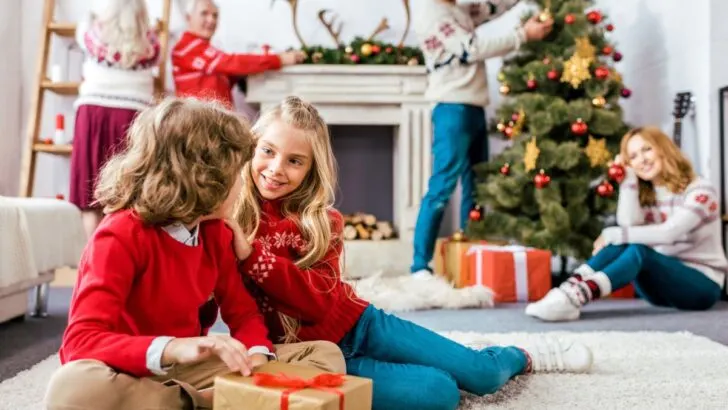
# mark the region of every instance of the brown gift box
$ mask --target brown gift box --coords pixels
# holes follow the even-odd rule
[[[287,396],[287,410],[370,410],[372,405],[373,382],[369,379],[346,375],[343,384],[337,387],[325,387],[321,388],[311,387],[302,388],[282,387],[269,387],[256,384],[253,377],[245,377],[238,374],[229,374],[215,378],[214,391],[214,410],[232,410],[245,409],[268,410],[285,410],[282,405],[286,402],[283,396]],[[327,372],[315,368],[300,366],[278,362],[270,362],[255,370],[254,374],[286,375],[284,377],[310,380]],[[342,397],[336,392],[341,392]]]
[[[493,244],[502,244],[505,242],[497,241],[471,240],[464,237],[460,241],[452,238],[438,238],[436,242],[433,258],[434,272],[444,277],[456,287],[462,287],[469,286],[463,278],[463,274],[467,272],[467,268],[463,263],[465,254],[472,245]]]

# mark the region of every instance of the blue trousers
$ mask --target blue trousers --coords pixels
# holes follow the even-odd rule
[[[485,113],[483,107],[451,103],[438,103],[432,113],[433,131],[432,158],[433,167],[426,194],[421,202],[414,234],[414,259],[410,269],[414,272],[424,269],[429,269],[429,264],[432,258],[435,244],[442,220],[444,211],[460,179],[463,193],[460,211],[460,225],[463,230],[467,223],[469,213],[475,202],[475,176],[473,170],[473,165],[488,159],[488,146]]]
[[[703,310],[711,308],[721,297],[721,289],[719,285],[694,268],[688,266],[675,257],[664,255],[647,246],[638,244],[612,245],[605,247],[590,259],[587,263],[593,270],[604,272],[609,278],[614,290],[624,287],[633,282],[638,295],[654,305],[669,307],[685,310]]]
[[[373,410],[399,410],[403,409],[436,410],[456,409],[460,400],[460,389],[479,395],[494,393],[502,387],[508,380],[524,371],[527,361],[525,354],[517,347],[489,347],[479,351],[462,345],[403,319],[388,314],[370,305],[365,311],[356,325],[339,343],[346,360],[348,374],[373,379]]]

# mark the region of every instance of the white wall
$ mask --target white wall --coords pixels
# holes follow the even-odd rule
[[[20,74],[21,66],[19,62],[21,57],[20,48],[21,25],[17,17],[21,11],[21,5],[20,0],[1,0],[0,5],[0,47],[3,51],[4,57],[0,61],[0,195],[17,192],[17,174],[20,164],[19,158],[21,130],[21,113],[20,104],[21,95]]]
[[[597,6],[610,16],[617,30],[610,34],[624,58],[617,66],[627,84],[633,91],[632,99],[622,100],[627,120],[635,125],[656,124],[672,132],[672,100],[675,92],[689,90],[696,94],[697,114],[694,121],[685,122],[684,143],[690,153],[692,144],[700,147],[691,155],[698,164],[698,169],[717,182],[718,174],[717,152],[717,88],[728,83],[728,46],[725,41],[728,34],[728,26],[721,20],[728,12],[728,3],[721,0],[699,0],[686,7],[683,0],[597,0]],[[221,21],[215,41],[227,50],[241,52],[258,50],[261,44],[268,43],[278,50],[297,45],[291,26],[290,9],[284,0],[276,0],[272,6],[270,0],[218,0],[221,10]],[[344,24],[343,36],[347,39],[357,35],[368,35],[382,17],[388,17],[392,29],[383,35],[383,40],[398,41],[404,27],[404,13],[400,2],[389,0],[300,0],[299,28],[308,43],[331,44],[328,35],[316,17],[317,10],[324,8],[335,10]],[[25,125],[36,57],[42,0],[22,0],[22,120]],[[51,195],[68,190],[67,160],[42,158],[36,186],[36,195]],[[516,9],[498,20],[481,28],[481,35],[496,35],[514,26],[525,6],[520,4]],[[76,20],[88,6],[86,0],[58,0],[57,14],[59,19]],[[50,133],[53,115],[58,111],[69,112],[71,100],[51,96],[47,105],[54,107],[47,112],[46,131]],[[179,0],[174,0],[172,31],[179,32],[184,24]],[[69,53],[65,47],[59,47],[52,57],[53,61],[66,63]],[[495,59],[488,63],[491,84],[497,84],[495,77],[501,62]],[[152,16],[161,16],[161,0],[148,0]],[[500,99],[496,86],[490,90],[493,103],[488,111],[492,112]],[[407,42],[412,45],[415,40],[411,33]],[[412,7],[417,9],[419,1],[413,0]],[[75,65],[75,57],[71,51],[71,64]],[[18,180],[16,170],[10,179]],[[71,128],[72,122],[67,120],[67,129]]]

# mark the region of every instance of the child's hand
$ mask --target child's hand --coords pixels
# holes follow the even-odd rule
[[[550,33],[553,25],[553,19],[551,18],[543,22],[539,21],[539,16],[534,16],[525,23],[523,27],[525,31],[527,40],[530,41],[537,40],[541,40]]]
[[[162,355],[162,366],[168,366],[174,364],[188,364],[197,363],[206,359],[214,355],[219,357],[228,367],[231,371],[235,372],[239,371],[243,376],[249,376],[251,373],[252,365],[245,346],[237,340],[227,335],[215,335],[211,336],[186,338],[176,338],[170,341],[165,348]]]
[[[254,354],[250,356],[251,366],[251,368],[254,369],[267,363],[268,363],[269,359],[267,355],[263,354]]]
[[[227,225],[234,233],[234,237],[233,242],[236,255],[239,260],[245,260],[250,255],[252,251],[252,247],[248,241],[242,230],[237,222],[231,219],[225,219],[224,221]]]

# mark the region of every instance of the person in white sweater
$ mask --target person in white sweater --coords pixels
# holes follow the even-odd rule
[[[474,204],[475,181],[472,165],[488,159],[487,131],[484,107],[488,104],[488,90],[485,59],[501,56],[518,49],[525,41],[539,40],[549,33],[553,23],[551,19],[541,22],[535,17],[506,34],[496,37],[485,37],[477,34],[476,29],[482,24],[493,20],[513,7],[520,0],[499,0],[481,1],[458,4],[456,0],[421,0],[418,13],[413,20],[413,27],[425,57],[428,74],[427,99],[434,104],[432,115],[433,131],[433,167],[426,194],[422,200],[416,225],[414,241],[414,259],[410,269],[413,274],[429,275],[431,271],[429,266],[445,208],[459,180],[462,186],[463,194],[460,216],[460,225],[464,228]]]
[[[607,295],[632,283],[640,297],[654,305],[686,310],[705,310],[710,308],[720,299],[725,287],[728,264],[722,242],[719,196],[710,181],[696,175],[691,164],[667,135],[655,127],[644,127],[629,131],[622,139],[620,153],[615,160],[625,165],[626,177],[620,184],[617,213],[617,226],[605,228],[595,242],[593,257],[577,268],[572,276],[557,288],[552,289],[544,298],[527,306],[525,314],[547,321],[577,320],[580,316],[580,309],[584,304]]]
[[[154,71],[158,62],[160,47],[156,32],[150,26],[145,0],[93,0],[89,14],[78,23],[75,39],[84,53],[83,78],[75,104],[75,123],[71,164],[70,201],[82,210],[84,226],[89,238],[95,230],[103,215],[94,198],[95,184],[100,171],[108,158],[123,148],[127,130],[138,112],[154,103]]]

